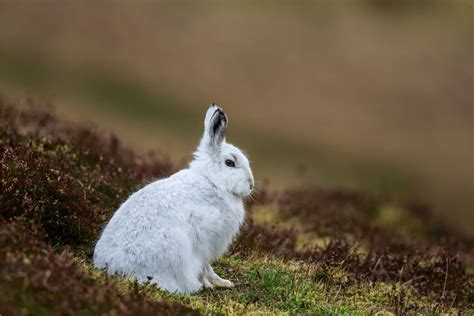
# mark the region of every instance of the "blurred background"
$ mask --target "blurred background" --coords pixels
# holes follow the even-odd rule
[[[474,234],[474,114],[474,12],[472,1],[399,0],[355,0],[299,2],[255,1],[180,1],[176,2],[142,1],[0,1],[0,94],[11,101],[25,103],[26,96],[53,103],[59,115],[76,122],[93,122],[105,132],[113,132],[126,144],[140,152],[158,151],[183,164],[188,160],[200,137],[204,112],[212,101],[222,105],[230,117],[228,140],[248,151],[259,183],[268,178],[272,188],[312,185],[363,190],[417,200],[430,204],[449,223],[468,233]]]

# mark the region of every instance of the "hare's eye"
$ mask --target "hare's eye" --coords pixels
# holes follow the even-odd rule
[[[225,160],[225,162],[226,166],[231,167],[235,167],[235,162],[229,159]]]

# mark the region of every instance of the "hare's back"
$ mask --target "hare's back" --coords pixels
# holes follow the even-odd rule
[[[117,212],[130,219],[136,217],[142,220],[147,216],[149,220],[163,217],[169,219],[176,217],[180,218],[186,211],[188,207],[197,206],[207,199],[204,197],[210,188],[193,174],[186,169],[178,172],[168,178],[158,180],[147,185],[130,196],[120,208]]]

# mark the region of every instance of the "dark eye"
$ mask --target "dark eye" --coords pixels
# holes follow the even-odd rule
[[[225,162],[226,166],[231,167],[235,167],[235,162],[229,159],[225,160]]]

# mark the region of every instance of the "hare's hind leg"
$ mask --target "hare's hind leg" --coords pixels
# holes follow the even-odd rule
[[[178,275],[177,278],[179,288],[178,292],[186,294],[195,293],[201,290],[203,286],[199,279],[199,271],[193,268],[189,269],[190,268],[186,267],[181,271],[181,275]]]
[[[185,294],[189,294],[198,292],[202,288],[202,284],[198,278],[197,274],[187,269],[183,266],[176,266],[177,269],[173,271],[168,271],[171,273],[164,275],[162,274],[157,277],[155,283],[161,288],[169,292],[174,293]]]
[[[207,280],[207,283],[209,283],[217,287],[232,287],[234,286],[232,282],[228,280],[223,279],[216,274],[210,264],[207,264],[204,268],[203,275],[204,275],[203,279]],[[207,285],[203,283],[205,287]]]
[[[202,288],[202,284],[199,279],[202,264],[198,259],[193,256],[192,245],[187,234],[178,229],[156,233],[155,238],[152,265],[157,269],[155,274],[158,286],[168,291],[182,294],[186,294],[198,292]]]

